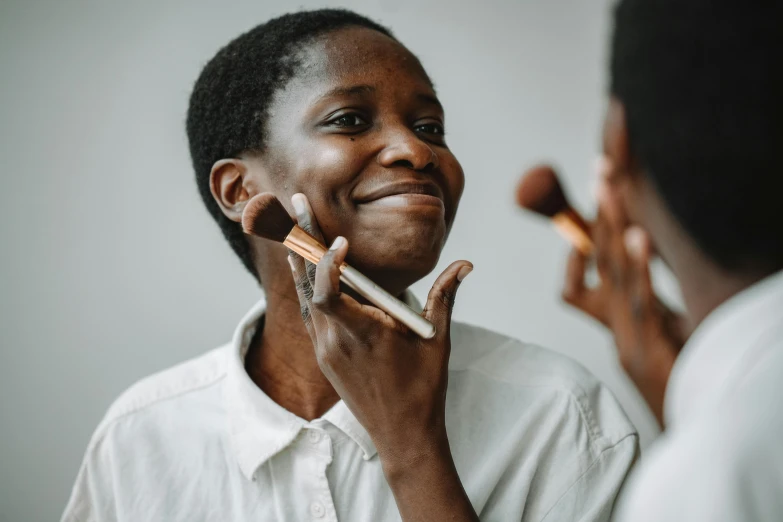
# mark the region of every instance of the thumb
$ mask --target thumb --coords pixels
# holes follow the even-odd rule
[[[460,284],[473,269],[472,263],[465,261],[456,261],[449,266],[437,279],[429,292],[426,305],[422,315],[435,325],[438,336],[447,335],[449,331],[453,306],[454,306],[457,290]]]

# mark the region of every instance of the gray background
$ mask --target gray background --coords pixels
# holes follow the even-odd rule
[[[435,82],[447,111],[449,142],[466,171],[468,187],[440,268],[458,257],[473,260],[476,269],[459,294],[455,317],[549,347],[580,360],[615,392],[647,444],[657,433],[649,413],[618,368],[610,336],[558,301],[567,245],[545,224],[514,209],[513,186],[524,166],[550,159],[561,167],[572,196],[582,209],[591,209],[590,166],[598,148],[605,99],[605,54],[609,23],[609,1],[543,0],[456,2],[452,0],[296,1],[79,2],[4,0],[0,4],[0,142],[3,187],[0,191],[0,347],[0,521],[55,520],[62,511],[91,433],[112,400],[133,381],[228,341],[238,319],[257,298],[259,291],[228,248],[198,198],[188,156],[183,124],[188,95],[201,66],[227,41],[265,19],[299,7],[348,6],[388,24],[421,59]],[[426,295],[432,276],[414,287],[419,296]]]

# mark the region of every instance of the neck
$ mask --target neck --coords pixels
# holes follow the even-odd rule
[[[631,187],[631,194],[641,194],[641,196],[627,196],[637,198],[640,203],[641,213],[635,217],[635,221],[641,224],[651,236],[659,253],[674,274],[679,284],[685,303],[686,333],[690,334],[702,321],[720,305],[738,293],[764,278],[769,273],[761,271],[731,272],[722,268],[704,253],[671,213],[658,191],[646,176],[636,176]]]
[[[270,282],[265,287],[267,306],[263,328],[254,338],[248,351],[245,362],[246,371],[255,384],[279,405],[298,416],[309,421],[322,416],[341,399],[318,366],[312,341],[301,318],[299,302],[287,262],[284,257],[282,263],[269,262],[264,265],[262,280]]]
[[[729,273],[714,266],[691,266],[676,275],[680,283],[687,310],[688,327],[691,332],[711,313],[720,305],[765,277],[765,274],[751,275],[741,275]]]

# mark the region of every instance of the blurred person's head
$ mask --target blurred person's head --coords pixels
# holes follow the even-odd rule
[[[246,202],[260,192],[273,192],[289,210],[292,194],[305,193],[328,243],[340,234],[350,243],[349,262],[392,291],[400,291],[433,270],[451,227],[464,184],[462,169],[444,142],[444,114],[431,82],[418,59],[385,28],[357,14],[342,10],[322,10],[288,14],[259,25],[228,44],[205,66],[193,89],[186,126],[200,195],[234,251],[251,273],[268,287],[280,271],[289,272],[285,247],[243,234],[239,221]],[[416,205],[417,198],[394,197],[400,191],[436,196]]]
[[[611,48],[611,98],[604,130],[604,149],[612,164],[611,189],[622,201],[630,220],[648,231],[654,246],[685,286],[701,278],[735,280],[739,287],[783,268],[783,220],[780,216],[780,199],[783,194],[783,28],[783,12],[781,0],[749,2],[730,0],[622,0],[616,8],[614,33]]]

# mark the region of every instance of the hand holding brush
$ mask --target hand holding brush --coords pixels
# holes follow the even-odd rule
[[[298,225],[294,228],[291,219],[274,196],[261,194],[248,203],[243,221],[246,230],[270,239],[283,242],[293,251],[289,258],[305,325],[312,340],[319,366],[334,388],[369,434],[377,450],[387,479],[402,509],[412,509],[408,514],[430,520],[443,512],[433,513],[430,504],[423,505],[419,502],[423,488],[446,503],[451,511],[465,514],[465,520],[477,520],[454,467],[445,426],[445,404],[451,341],[450,337],[451,315],[458,286],[473,268],[466,260],[453,263],[434,282],[420,319],[433,326],[433,336],[418,335],[383,309],[361,303],[339,290],[341,281],[352,284],[344,278],[349,243],[344,237],[337,237],[328,250],[319,242],[321,235],[307,199],[299,193],[292,199]],[[268,227],[278,231],[272,235]]]
[[[606,172],[599,173],[599,211],[595,222],[591,224],[584,220],[569,202],[554,170],[548,166],[538,166],[528,171],[518,185],[517,200],[520,206],[550,219],[555,227],[573,246],[567,269],[562,299],[600,322],[612,331],[621,364],[641,392],[660,424],[663,425],[663,401],[666,384],[675,359],[686,338],[682,318],[663,304],[654,293],[649,268],[652,252],[652,246],[646,232],[630,225],[620,202],[607,187],[609,180]],[[585,272],[591,258],[596,261],[600,283],[593,288],[585,284]]]

